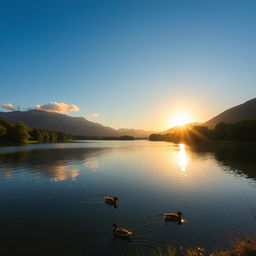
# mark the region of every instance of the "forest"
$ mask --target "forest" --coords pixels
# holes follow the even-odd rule
[[[6,120],[0,120],[0,142],[5,143],[5,142],[24,143],[39,142],[37,143],[50,142],[67,142],[73,140],[73,136],[61,132],[53,131],[49,131],[44,129],[32,128],[29,127],[22,122],[17,122],[14,124]]]

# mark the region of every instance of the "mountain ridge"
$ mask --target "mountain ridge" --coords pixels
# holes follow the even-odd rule
[[[217,123],[221,122],[225,122],[230,123],[235,122],[246,119],[251,119],[256,118],[256,97],[238,105],[232,107],[222,112],[221,113],[205,122],[204,125],[208,126],[210,128],[214,128]]]
[[[49,112],[41,110],[36,110],[32,110],[22,111],[0,112],[0,119],[4,119],[13,122],[21,121],[27,125],[32,128],[40,128],[42,129],[58,131],[73,135],[98,136],[117,136],[128,135],[136,137],[141,137],[142,130],[137,130],[141,132],[139,132],[135,129],[116,129],[103,125],[99,123],[89,121],[82,117],[72,117],[67,115],[54,112]],[[144,131],[147,136],[151,133],[150,132]]]

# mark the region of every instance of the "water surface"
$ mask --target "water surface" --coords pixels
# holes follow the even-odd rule
[[[229,248],[231,238],[239,233],[251,234],[256,232],[256,221],[254,217],[256,210],[256,155],[254,151],[243,146],[232,147],[220,146],[210,150],[163,142],[135,141],[81,141],[76,143],[62,144],[42,144],[19,147],[0,147],[0,255],[132,255],[139,247],[148,250],[171,243],[179,248],[201,246],[208,248],[218,247]],[[111,226],[114,221],[134,232],[133,238],[129,241],[113,238]],[[167,212],[175,212],[179,210],[183,212],[186,222],[181,225],[164,221],[160,213]],[[104,195],[118,196],[120,201],[118,208],[106,205],[103,200]]]

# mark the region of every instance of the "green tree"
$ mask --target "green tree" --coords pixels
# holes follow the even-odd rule
[[[12,140],[14,135],[14,125],[9,122],[10,121],[4,120],[0,120],[0,125],[2,125],[5,129],[6,127],[6,139]]]
[[[49,134],[47,130],[41,129],[40,130],[40,131],[43,137],[43,141],[46,142],[50,141],[49,140]]]
[[[66,135],[65,134],[61,132],[57,132],[57,141],[61,141],[65,142],[66,140]]]
[[[14,141],[18,142],[22,142],[22,143],[26,142],[29,138],[30,137],[29,134],[29,127],[25,125],[25,124],[21,122],[17,122],[14,127],[14,135],[13,137]]]
[[[50,131],[48,132],[49,136],[49,140],[50,142],[54,142],[57,141],[57,133],[53,131]]]
[[[41,142],[43,141],[43,137],[40,130],[41,129],[37,129],[35,128],[31,130],[30,129],[29,133],[31,137],[31,139],[36,141]]]
[[[5,138],[7,134],[7,129],[3,126],[0,124],[0,138]]]

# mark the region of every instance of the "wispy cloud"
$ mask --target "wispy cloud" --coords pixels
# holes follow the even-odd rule
[[[5,109],[11,110],[15,110],[16,109],[14,105],[9,103],[5,104],[1,104],[1,107]]]
[[[95,113],[90,113],[92,114],[87,114],[86,117],[89,118],[94,118],[99,116],[99,114]]]
[[[74,105],[69,105],[62,102],[62,103],[55,102],[51,102],[51,103],[41,105],[39,104],[35,106],[35,109],[40,110],[48,111],[49,112],[66,113],[79,111],[81,109],[78,106]]]

